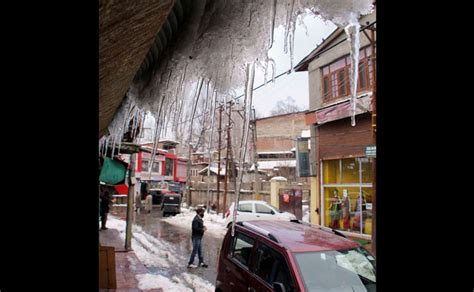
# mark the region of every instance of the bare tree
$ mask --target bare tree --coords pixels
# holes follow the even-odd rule
[[[272,116],[277,115],[291,113],[297,112],[301,110],[301,108],[296,104],[296,100],[289,96],[284,100],[282,100],[278,101],[274,108],[272,109],[270,113]]]

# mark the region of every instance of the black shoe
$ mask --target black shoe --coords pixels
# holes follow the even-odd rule
[[[208,265],[202,262],[203,263],[199,263],[199,266],[202,267],[207,268],[208,266]]]

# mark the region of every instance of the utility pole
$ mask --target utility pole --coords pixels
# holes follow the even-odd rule
[[[229,174],[229,168],[234,166],[230,165],[229,167],[229,154],[231,150],[232,152],[231,139],[230,133],[231,123],[231,117],[233,101],[230,101],[229,104],[228,122],[227,129],[227,147],[226,156],[225,169],[226,167],[224,182],[224,195],[223,210],[225,210],[227,201],[228,186]],[[223,219],[224,217],[224,211],[223,213]],[[234,192],[235,194],[235,189]]]
[[[371,46],[371,55],[372,77],[372,101],[371,99],[372,107],[372,141],[373,145],[376,145],[376,76],[375,69],[376,71],[375,55],[375,27],[371,27],[371,36],[370,40]],[[373,224],[372,235],[372,250],[375,256],[376,254],[376,230],[377,226],[376,221],[376,157],[374,156],[372,166],[373,180],[373,184],[372,209],[372,220]]]
[[[260,184],[258,178],[258,164],[257,143],[257,138],[256,117],[255,108],[253,108],[253,114],[252,131],[253,137],[252,141],[254,154],[254,199],[258,199],[260,198],[255,198],[260,195],[259,194],[260,190]]]
[[[220,181],[221,161],[221,143],[222,123],[222,113],[223,109],[222,104],[219,108],[219,123],[218,134],[219,132],[218,139],[218,164],[217,183],[217,211],[216,209],[217,214],[219,214],[220,206]],[[223,215],[224,217],[224,213],[223,211]]]

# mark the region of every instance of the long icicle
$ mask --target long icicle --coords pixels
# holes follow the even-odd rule
[[[349,25],[345,26],[345,31],[348,37],[348,41],[350,46],[351,66],[350,90],[351,92],[350,104],[351,108],[351,125],[354,126],[356,125],[355,116],[356,114],[357,92],[359,60],[360,36],[360,25],[356,15],[353,13],[351,13],[351,19]]]
[[[255,74],[255,63],[248,63],[246,70],[246,84],[245,88],[244,111],[244,123],[239,155],[239,167],[238,176],[236,184],[236,188],[234,191],[236,195],[235,199],[233,215],[232,228],[231,234],[234,236],[235,224],[237,212],[237,207],[239,200],[243,174],[244,161],[246,157],[250,123],[250,118],[252,105],[253,89]]]

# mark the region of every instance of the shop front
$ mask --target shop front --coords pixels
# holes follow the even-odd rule
[[[322,225],[335,229],[363,235],[372,235],[372,184],[373,180],[372,165],[373,162],[371,158],[361,157],[354,157],[351,158],[321,160],[321,202],[323,202]]]

